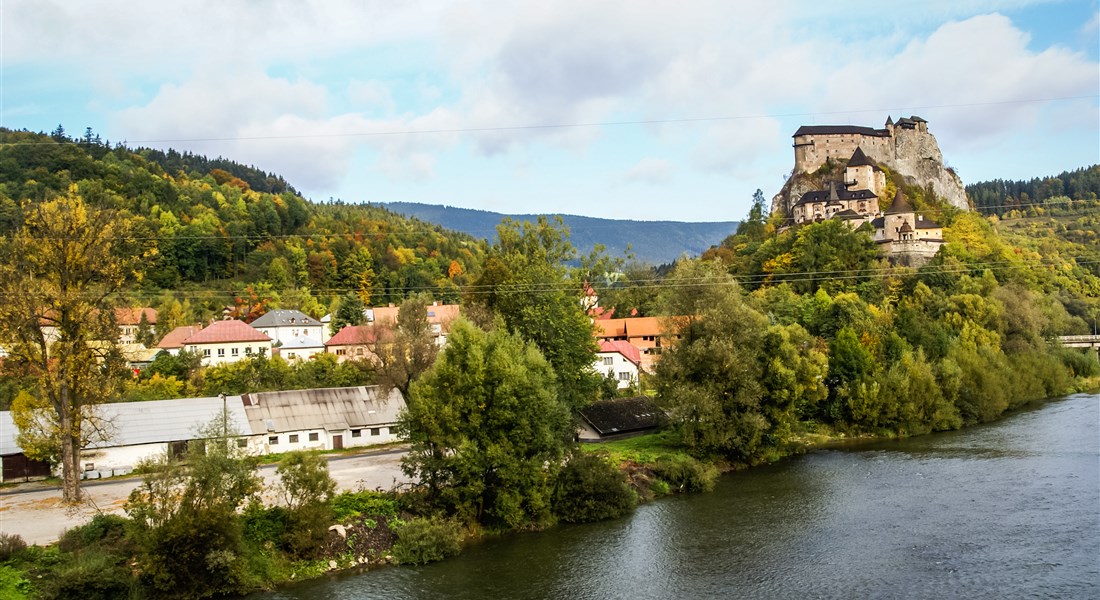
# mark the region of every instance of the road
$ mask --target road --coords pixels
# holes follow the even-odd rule
[[[0,491],[0,533],[20,534],[28,544],[46,545],[57,541],[64,530],[86,523],[98,512],[124,514],[123,506],[131,491],[139,485],[141,477],[123,477],[114,479],[86,481],[82,485],[86,498],[81,505],[73,507],[62,505],[60,488],[39,483],[25,484]],[[347,455],[328,455],[330,473],[341,491],[363,489],[389,489],[395,485],[411,481],[400,470],[400,460],[406,451],[402,448]],[[266,504],[278,502],[276,491],[278,480],[274,465],[265,465],[258,469],[264,480],[262,495]]]

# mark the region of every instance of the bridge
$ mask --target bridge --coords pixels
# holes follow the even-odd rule
[[[1100,352],[1100,335],[1094,334],[1092,335],[1082,335],[1060,336],[1058,339],[1063,347],[1072,348],[1089,348]]]

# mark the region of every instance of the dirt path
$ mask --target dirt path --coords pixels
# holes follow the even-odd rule
[[[76,507],[62,505],[60,488],[33,483],[6,489],[0,492],[0,532],[21,535],[28,544],[46,545],[55,542],[66,529],[86,523],[98,512],[123,514],[123,506],[129,494],[140,482],[139,478],[128,477],[115,479],[85,482],[83,488],[86,498],[84,503]],[[404,483],[410,480],[400,472],[400,460],[405,450],[398,449],[351,455],[334,455],[329,457],[330,475],[335,479],[339,490],[390,488],[396,483]],[[275,492],[278,481],[274,466],[268,465],[260,468],[260,473],[265,479],[263,496],[266,503],[278,502]]]

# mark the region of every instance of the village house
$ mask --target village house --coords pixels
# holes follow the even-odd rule
[[[579,411],[581,419],[577,431],[577,439],[582,442],[596,442],[643,434],[657,429],[667,418],[664,412],[646,395],[628,398],[616,398],[595,402]]]
[[[595,335],[598,342],[611,341],[625,341],[637,348],[641,353],[639,366],[642,371],[651,372],[654,364],[658,360],[662,347],[662,327],[659,319],[655,317],[631,317],[618,319],[598,319],[594,321]]]
[[[266,454],[308,449],[321,450],[333,450],[398,441],[396,429],[399,413],[406,406],[401,393],[394,388],[385,393],[380,386],[360,386],[354,387],[251,393],[242,395],[243,406],[249,422],[249,431],[254,434],[255,451]]]
[[[200,356],[205,367],[235,362],[254,355],[271,355],[272,341],[270,337],[239,320],[223,320],[215,322],[186,339],[183,343],[187,350]]]
[[[224,418],[226,430],[237,446],[249,454],[260,455],[307,449],[327,450],[387,443],[398,440],[395,430],[398,415],[406,403],[398,390],[384,391],[378,386],[353,387],[256,393],[240,395],[104,404],[96,407],[97,420],[107,432],[82,451],[80,461],[85,479],[94,479],[129,473],[144,461],[182,456],[190,444],[218,434],[216,427]],[[0,411],[0,472],[5,482],[50,476],[51,467],[48,463],[28,460],[17,442],[17,430],[8,411]]]
[[[617,389],[625,389],[638,383],[641,360],[641,351],[625,340],[599,341],[599,349],[596,355],[593,367],[598,374],[612,376],[617,381]]]
[[[165,351],[174,356],[179,354],[185,347],[184,342],[202,329],[202,324],[197,324],[177,327],[165,335],[156,346],[157,349]]]
[[[115,308],[114,313],[116,323],[119,329],[119,343],[126,344],[136,343],[140,330],[144,327],[148,333],[152,333],[157,321],[158,312],[152,308]],[[142,322],[144,316],[144,324]]]
[[[297,342],[300,346],[303,338],[315,342],[311,345],[323,348],[322,333],[324,326],[320,321],[312,318],[298,310],[276,309],[268,312],[250,323],[250,326],[271,338],[274,346],[282,346],[292,342]]]
[[[451,323],[460,315],[460,305],[444,304],[436,301],[426,307],[426,318],[437,345],[441,347],[445,345],[447,336],[449,332]],[[369,308],[365,312],[367,325],[392,324],[396,323],[400,307],[390,303],[390,306]]]
[[[326,352],[335,354],[339,362],[347,360],[358,360],[373,357],[372,345],[376,342],[376,331],[371,325],[360,325],[358,326],[346,326],[324,344]]]

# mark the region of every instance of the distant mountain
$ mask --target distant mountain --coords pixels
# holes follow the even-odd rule
[[[640,221],[607,219],[570,215],[560,215],[570,230],[572,243],[581,253],[587,253],[597,244],[604,244],[610,256],[621,256],[628,246],[639,261],[658,265],[672,262],[683,254],[698,255],[736,230],[738,222],[714,222]],[[412,217],[457,231],[490,240],[495,239],[495,228],[505,216],[516,220],[535,220],[538,215],[528,214],[504,214],[480,210],[405,202],[377,203],[392,212]]]

